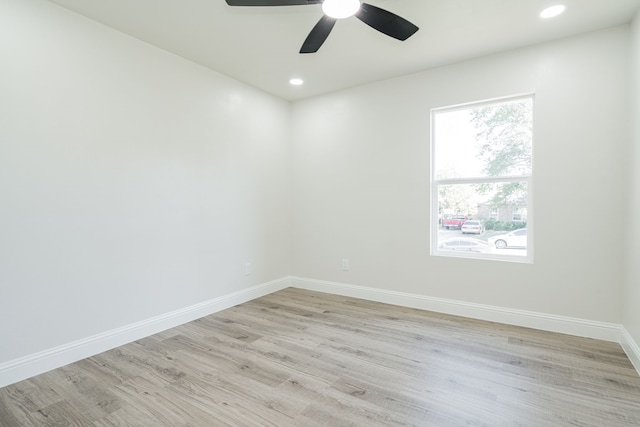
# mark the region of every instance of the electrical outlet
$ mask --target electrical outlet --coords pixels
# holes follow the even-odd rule
[[[244,272],[245,276],[247,276],[251,274],[252,270],[252,266],[250,262],[246,262],[244,268]]]
[[[345,271],[349,271],[349,259],[342,259],[342,270]]]

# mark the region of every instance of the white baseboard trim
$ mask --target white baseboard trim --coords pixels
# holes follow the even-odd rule
[[[622,335],[621,344],[628,357],[638,373],[640,374],[640,346],[635,342],[633,338],[623,326],[622,331]]]
[[[622,338],[622,329],[621,325],[556,315],[506,308],[432,297],[348,284],[296,277],[291,277],[291,286],[304,289],[346,296],[442,313],[524,327],[620,343]]]
[[[14,360],[0,364],[0,388],[45,372],[52,370],[111,349],[183,324],[285,288],[290,286],[289,276],[235,292],[165,314],[59,346]]]

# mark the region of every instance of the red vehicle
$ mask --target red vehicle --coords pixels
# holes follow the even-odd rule
[[[444,218],[442,222],[442,227],[448,229],[461,229],[462,225],[468,220],[468,217],[463,215],[454,215],[447,218]]]

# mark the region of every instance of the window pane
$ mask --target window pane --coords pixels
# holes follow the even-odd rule
[[[533,102],[531,97],[498,103],[477,105],[469,108],[435,112],[433,121],[434,131],[434,163],[436,180],[459,178],[529,176],[531,172],[532,156],[532,116]]]
[[[438,212],[439,222],[437,244],[438,250],[449,250],[456,246],[478,246],[476,252],[504,255],[527,256],[527,211],[528,195],[527,180],[495,183],[467,184],[440,184],[436,186],[438,194]],[[480,221],[483,227],[461,227],[467,220]]]

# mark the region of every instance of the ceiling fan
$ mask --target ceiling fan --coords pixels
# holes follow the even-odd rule
[[[419,28],[412,23],[403,18],[388,11],[366,3],[362,3],[358,0],[225,0],[229,6],[285,6],[321,4],[324,14],[308,35],[300,50],[300,54],[317,52],[329,35],[337,20],[354,16],[371,27],[391,37],[404,41],[414,34]]]

